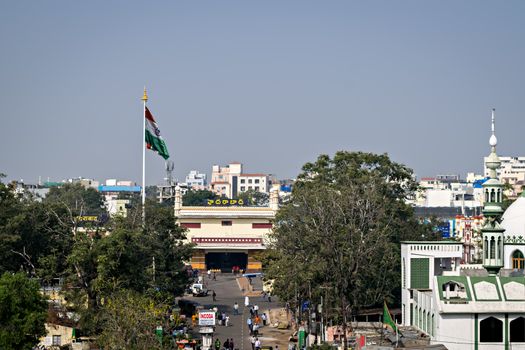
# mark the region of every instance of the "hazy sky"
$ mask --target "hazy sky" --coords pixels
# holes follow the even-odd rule
[[[323,153],[333,154],[336,150],[358,150],[384,153],[413,168],[418,176],[482,170],[482,157],[489,154],[490,109],[496,107],[499,155],[524,155],[525,53],[525,1],[517,1],[229,1],[48,1],[3,1],[0,16],[0,102],[1,106],[0,171],[12,178],[35,183],[39,176],[56,180],[80,176],[98,179],[115,178],[141,181],[142,105],[140,100],[144,84],[149,89],[149,107],[156,118],[175,164],[175,176],[182,179],[193,168],[209,173],[212,165],[240,161],[248,172],[268,172],[283,178],[295,177],[302,165]],[[147,154],[147,183],[158,183],[164,176],[164,160],[149,150]]]

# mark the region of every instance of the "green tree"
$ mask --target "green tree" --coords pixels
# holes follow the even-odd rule
[[[32,349],[38,342],[40,337],[46,334],[44,325],[47,315],[47,304],[39,291],[39,285],[34,281],[28,279],[24,274],[20,273],[14,274],[4,273],[0,279],[0,348],[7,350],[17,350]]]
[[[20,212],[23,211],[23,203],[15,196],[13,186],[4,184],[0,180],[0,255],[2,258],[0,261],[0,273],[11,271],[13,272],[18,270],[21,261],[16,257],[13,251],[20,239],[20,235],[17,233],[16,228]]]
[[[0,254],[3,258],[0,262],[0,273],[7,271],[15,272],[22,270],[29,274],[45,279],[57,277],[65,270],[65,258],[70,250],[72,242],[71,226],[65,219],[67,213],[65,209],[56,207],[52,205],[39,202],[30,197],[24,197],[16,196],[13,187],[0,182]]]
[[[315,163],[306,163],[294,187],[291,200],[278,211],[275,228],[270,238],[274,251],[267,274],[276,279],[274,290],[281,298],[296,306],[301,305],[301,299],[319,303],[321,296],[331,296],[328,305],[334,306],[332,317],[346,328],[348,315],[356,313],[359,309],[381,304],[385,298],[392,299],[399,291],[400,240],[419,239],[428,228],[419,225],[410,206],[405,204],[405,199],[411,198],[417,188],[411,170],[400,164],[391,161],[388,156],[357,152],[337,152],[333,159],[325,155],[320,156]]]
[[[256,191],[252,189],[247,190],[247,191],[239,193],[238,198],[238,199],[242,199],[247,205],[262,206],[267,206],[269,202],[269,196],[267,193]]]
[[[69,281],[74,287],[69,294],[69,300],[73,302],[82,316],[81,323],[84,330],[88,333],[95,334],[102,330],[100,314],[106,298],[123,290],[129,290],[152,296],[159,300],[171,299],[182,294],[189,282],[183,261],[187,261],[191,254],[192,245],[185,243],[184,229],[175,224],[173,210],[151,200],[146,201],[146,225],[142,227],[141,206],[130,209],[128,217],[117,217],[110,226],[111,232],[108,236],[97,234],[93,235],[77,234],[71,254],[68,258],[69,268]]]
[[[105,349],[112,350],[129,349],[144,350],[169,348],[173,348],[169,343],[165,344],[161,344],[155,333],[156,326],[164,326],[164,322],[163,317],[167,310],[167,306],[159,303],[155,300],[144,295],[131,291],[122,290],[116,293],[107,298],[101,313],[102,317],[103,330],[98,339],[98,344]]]
[[[205,206],[209,199],[213,200],[219,198],[216,194],[210,191],[206,190],[188,190],[183,196],[183,206]]]
[[[45,203],[51,203],[66,208],[68,212],[72,222],[76,216],[89,215],[96,215],[107,214],[104,206],[102,194],[93,188],[86,188],[79,183],[68,184],[62,186],[51,188],[44,200]]]
[[[146,186],[146,198],[150,198],[154,200],[157,198],[157,186],[155,185],[149,185],[151,186]]]
[[[186,229],[177,224],[174,214],[173,208],[164,206],[155,201],[150,201],[146,207],[146,224],[144,228],[144,233],[148,241],[148,248],[152,259],[155,258],[155,269],[152,273],[154,281],[154,288],[166,297],[170,297],[182,295],[190,281],[185,268],[184,261],[189,261],[192,254],[193,244],[189,244],[185,241],[186,237]]]

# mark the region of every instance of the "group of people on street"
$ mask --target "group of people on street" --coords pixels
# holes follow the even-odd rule
[[[220,312],[219,311],[217,306],[214,306],[212,309],[215,313],[218,323],[218,325],[226,326],[226,327],[230,326],[230,316],[225,313],[224,311]]]
[[[252,335],[250,339],[251,345],[252,350],[260,350],[261,348],[261,342],[257,336]]]
[[[246,322],[250,332],[250,335],[257,337],[258,336],[259,328],[263,326],[266,326],[267,321],[267,317],[266,313],[259,313],[259,308],[257,304],[254,305],[249,307],[250,316],[248,317]]]
[[[228,339],[227,337],[226,340],[223,344],[222,343],[223,347],[222,350],[234,350],[234,343],[233,338]],[[214,343],[214,349],[217,350],[221,350],[221,342],[219,338],[216,338],[215,342]]]

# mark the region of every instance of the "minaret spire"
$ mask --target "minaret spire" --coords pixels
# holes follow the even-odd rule
[[[483,214],[485,218],[485,223],[482,229],[483,241],[483,264],[490,274],[494,275],[498,273],[503,264],[503,253],[504,229],[500,226],[501,218],[503,211],[502,205],[503,197],[503,184],[498,180],[497,171],[502,163],[496,153],[497,139],[495,135],[495,109],[492,109],[491,126],[491,135],[489,141],[491,148],[491,152],[486,161],[486,166],[489,170],[489,179],[483,184],[484,198],[485,198],[483,210]]]
[[[493,152],[495,153],[495,148],[497,144],[497,139],[495,135],[495,108],[492,109],[491,125],[491,129],[492,133],[490,139],[489,138],[489,143],[491,147]]]

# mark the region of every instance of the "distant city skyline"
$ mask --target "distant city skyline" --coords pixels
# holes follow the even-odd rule
[[[131,1],[117,3],[97,2],[81,3],[59,0],[51,2],[7,2],[0,14],[0,94],[2,130],[0,141],[0,172],[7,174],[7,179],[36,183],[40,177],[57,181],[80,176],[100,180],[115,178],[141,182],[142,90],[145,84],[149,95],[148,106],[157,121],[175,166],[174,176],[182,181],[193,168],[209,175],[213,164],[244,163],[246,171],[275,174],[278,179],[295,178],[304,164],[322,154],[332,155],[339,150],[388,153],[392,160],[410,166],[418,177],[483,171],[483,157],[489,155],[490,113],[496,107],[496,130],[499,156],[520,156],[525,154],[523,109],[525,72],[525,41],[524,2],[453,1],[425,2],[411,1],[333,2],[285,1],[246,2],[242,1],[201,2],[163,1],[153,4]],[[164,178],[164,159],[147,150],[147,184],[157,184]]]

